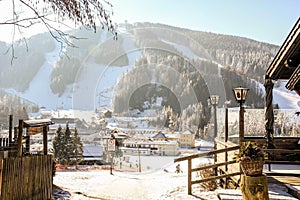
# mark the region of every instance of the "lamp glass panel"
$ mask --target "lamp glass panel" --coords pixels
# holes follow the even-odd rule
[[[247,94],[249,89],[248,88],[244,88],[240,87],[239,88],[235,88],[234,91],[235,96],[236,100],[236,101],[240,102],[244,102],[246,100]]]

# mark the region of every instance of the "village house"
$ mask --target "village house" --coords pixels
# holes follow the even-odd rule
[[[179,132],[167,134],[160,131],[151,138],[152,140],[157,141],[164,141],[162,140],[174,141],[178,142],[180,147],[183,148],[194,148],[195,146],[195,134],[192,133],[188,130],[180,133]]]
[[[165,134],[160,131],[158,133],[149,138],[142,138],[144,139],[138,138],[132,138],[128,139],[123,142],[123,147],[121,147],[121,151],[122,150],[124,154],[133,154],[152,155],[169,156],[173,156],[178,155],[179,151],[179,149],[178,138],[173,138],[169,139]]]
[[[160,140],[144,139],[134,139],[130,138],[132,139],[128,139],[123,142],[123,147],[121,147],[122,152],[125,154],[136,154],[149,155],[170,156],[175,156],[179,154],[179,146],[177,141]]]
[[[187,131],[184,132],[180,134],[180,140],[179,138],[180,147],[185,148],[194,148],[195,146],[195,134],[194,134],[187,130]]]

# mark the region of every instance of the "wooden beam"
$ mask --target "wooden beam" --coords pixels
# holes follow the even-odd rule
[[[277,172],[263,172],[268,176],[289,176],[296,177],[300,177],[300,174],[296,173],[291,173]]]
[[[48,126],[44,125],[46,126],[43,126],[43,147],[44,155],[47,155],[48,151],[48,143],[47,132]]]
[[[24,121],[24,125],[23,126],[27,128],[28,127],[37,127],[42,126],[55,124],[49,119],[38,119],[36,120],[28,120]]]
[[[298,18],[298,19],[294,26],[282,45],[277,54],[270,65],[266,71],[266,75],[268,75],[271,79],[275,80],[280,79],[289,79],[289,77],[293,71],[295,69],[285,67],[285,61],[290,58],[295,51],[299,48],[300,44],[300,18]],[[282,76],[285,75],[284,77]]]
[[[299,65],[291,76],[289,80],[286,85],[286,88],[289,90],[294,90],[299,88],[297,88],[297,84],[299,84],[300,80],[300,65]]]
[[[9,115],[9,143],[11,147],[12,139],[12,130],[13,126],[12,128],[13,120],[13,115]]]
[[[192,169],[192,172],[196,171],[205,170],[203,169],[213,168],[221,166],[226,165],[237,163],[237,161],[235,160],[231,160],[233,161],[223,162],[224,163],[219,163],[208,165],[203,166],[195,168]]]
[[[295,150],[291,149],[263,149],[263,151],[270,153],[274,153],[278,154],[283,153],[300,154],[300,149],[293,149]]]
[[[300,161],[277,161],[269,160],[265,160],[265,164],[274,164],[289,165],[300,165]]]
[[[26,142],[25,144],[26,144],[25,150],[25,154],[29,154],[30,152],[30,136],[28,135],[26,136],[24,136],[24,138]]]
[[[208,152],[201,153],[195,154],[188,156],[178,158],[174,159],[174,162],[178,162],[186,160],[194,159],[195,158],[211,156],[215,154],[227,152],[228,151],[237,150],[241,147],[237,146],[232,146],[234,147],[230,147],[223,149],[216,150]]]
[[[226,178],[239,175],[242,173],[240,172],[235,172],[237,173],[225,174],[217,176],[215,176],[199,180],[195,180],[190,183],[194,184],[201,183],[214,180]]]
[[[23,120],[19,120],[18,133],[18,145],[17,152],[17,156],[20,157],[22,156],[22,141],[23,137],[22,139],[23,135]]]
[[[191,172],[192,166],[192,160],[190,160],[192,159],[188,160],[188,194],[191,195],[192,193],[192,170]]]

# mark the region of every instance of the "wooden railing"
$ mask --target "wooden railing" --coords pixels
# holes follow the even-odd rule
[[[289,165],[300,165],[300,159],[299,161],[300,155],[300,149],[265,149],[264,151],[268,153],[272,159],[272,155],[276,155],[285,154],[286,158],[285,160],[273,160],[271,159],[265,160],[265,164],[269,165],[268,166],[268,171],[270,171],[266,173],[269,175],[274,175],[281,176],[279,175],[290,176],[288,175],[295,176],[300,176],[300,174],[298,174],[290,172],[280,173],[276,172],[272,172],[271,166],[272,164]],[[298,157],[298,158],[296,161],[294,158],[290,158],[297,155]],[[291,171],[290,169],[289,171]]]
[[[14,156],[15,156],[17,152],[17,148],[16,143],[9,141],[9,138],[3,137],[1,138],[0,139],[0,159],[9,157]]]
[[[52,198],[52,164],[53,160],[51,155],[31,155],[33,156],[19,157],[13,157],[5,158],[0,160],[0,199],[3,200],[27,199],[34,200],[39,200],[43,199],[47,200]]]
[[[200,153],[188,156],[178,158],[174,159],[174,162],[178,162],[187,160],[188,162],[188,194],[192,194],[192,185],[195,184],[203,183],[203,182],[215,180],[222,179],[239,175],[241,174],[239,167],[237,171],[230,173],[226,173],[218,176],[217,174],[214,176],[198,180],[192,180],[192,173],[195,172],[210,168],[215,170],[215,172],[217,172],[218,167],[225,166],[228,168],[228,165],[235,164],[239,164],[234,160],[227,160],[223,162],[215,162],[215,163],[199,167],[193,168],[192,167],[192,160],[196,158],[213,156],[216,158],[217,154],[219,154],[224,153],[228,155],[229,152],[235,151],[239,149],[239,146],[234,146],[226,148],[215,150],[208,152]]]

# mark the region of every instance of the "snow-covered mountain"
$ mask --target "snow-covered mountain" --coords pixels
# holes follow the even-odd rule
[[[115,93],[115,87],[118,83],[118,79],[129,71],[141,57],[145,52],[145,45],[149,49],[154,48],[161,49],[165,52],[172,51],[170,55],[175,54],[180,55],[186,59],[209,61],[218,64],[218,77],[223,78],[220,69],[228,68],[228,64],[236,67],[237,72],[241,64],[234,56],[229,56],[225,53],[220,53],[220,50],[213,51],[213,48],[209,49],[201,45],[205,49],[200,52],[199,47],[195,46],[196,42],[192,39],[182,36],[184,34],[178,32],[177,28],[173,30],[167,30],[171,33],[166,33],[165,27],[158,27],[163,34],[157,31],[147,32],[150,29],[146,27],[138,27],[137,29],[123,28],[119,28],[119,36],[122,50],[125,54],[128,60],[127,65],[114,65],[114,60],[109,63],[100,64],[94,60],[97,58],[96,49],[85,49],[86,53],[83,60],[81,60],[80,67],[76,74],[75,81],[67,86],[62,94],[54,93],[51,87],[53,78],[52,73],[61,55],[61,50],[58,44],[53,51],[46,53],[45,60],[31,81],[27,89],[21,92],[12,87],[1,88],[7,92],[21,97],[37,104],[41,107],[46,107],[46,109],[53,110],[61,108],[65,109],[86,110],[93,110],[101,108],[108,108],[112,109],[112,100]],[[299,109],[300,105],[300,99],[295,93],[287,91],[282,85],[274,89],[274,103],[278,104],[281,109]],[[105,42],[112,39],[109,34],[102,32],[95,46],[105,51]],[[140,38],[148,34],[154,34],[150,38],[156,38],[155,42],[147,40],[144,41]],[[259,91],[255,92],[264,95],[263,87],[256,79]],[[224,85],[215,84],[210,87],[208,79],[208,88],[224,88]],[[267,45],[263,48],[270,48],[270,55],[274,52],[274,48]],[[259,71],[258,64],[254,64],[255,71]],[[227,99],[227,95],[224,93],[219,95]],[[143,32],[138,35],[135,33],[142,30]],[[180,35],[184,39],[177,39]],[[77,51],[80,55],[80,46]],[[250,70],[249,74],[254,73]],[[117,60],[121,55],[115,58]],[[224,90],[218,90],[219,93]],[[140,45],[144,42],[147,44]],[[168,44],[168,47],[163,46]]]

